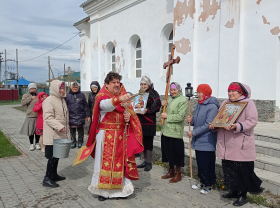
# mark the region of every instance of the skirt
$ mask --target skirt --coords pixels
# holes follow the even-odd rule
[[[36,128],[36,130],[35,134],[38,135],[42,136],[43,134],[43,130],[41,129]]]
[[[161,144],[162,158],[162,162],[169,162],[170,164],[182,167],[184,167],[185,152],[184,143],[183,139],[173,138],[162,135],[161,138]]]
[[[52,159],[53,157],[53,145],[46,145],[45,148],[45,157],[48,159]]]
[[[260,190],[260,186],[262,182],[262,180],[257,177],[254,171],[254,161],[244,162],[238,161],[222,160],[222,164],[224,175],[224,180],[225,184],[228,189],[233,191],[250,192],[257,192]]]
[[[34,135],[36,130],[36,126],[37,118],[32,118],[26,117],[23,125],[20,131],[20,134],[28,136]]]

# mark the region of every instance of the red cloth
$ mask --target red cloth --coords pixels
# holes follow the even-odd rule
[[[38,100],[39,100],[35,105],[33,109],[33,111],[37,113],[38,114],[36,126],[37,129],[43,130],[43,115],[42,102],[43,102],[41,98],[43,96],[41,95],[46,95],[48,98],[48,95],[44,92],[40,92],[38,95]]]
[[[203,100],[198,100],[198,102],[201,106],[203,104],[205,100],[209,99],[211,96],[209,97],[203,94]]]
[[[233,90],[231,91],[236,91],[245,96],[247,96],[247,95],[244,91],[239,83],[236,83],[234,82],[230,84],[228,90],[228,91]]]

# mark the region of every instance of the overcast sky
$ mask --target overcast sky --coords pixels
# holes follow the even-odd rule
[[[76,22],[86,17],[87,16],[83,9],[79,7],[85,0],[50,0],[46,1],[40,0],[2,0],[0,8],[0,52],[4,52],[5,48],[7,51],[7,59],[16,59],[16,49],[18,49],[19,63],[19,75],[30,81],[34,81],[44,83],[48,78],[48,60],[47,56],[51,56],[51,65],[55,68],[53,72],[57,77],[59,70],[62,74],[64,63],[75,71],[79,71],[79,35],[61,47],[50,53],[44,56],[31,61],[21,62],[43,54],[61,44],[69,39],[79,32],[73,25]],[[9,68],[16,68],[16,65],[12,62],[8,63]],[[4,63],[2,63],[2,73],[4,70]]]

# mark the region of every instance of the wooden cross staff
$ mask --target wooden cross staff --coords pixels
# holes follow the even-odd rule
[[[168,97],[169,88],[172,72],[173,68],[173,64],[179,64],[180,60],[180,58],[178,55],[176,59],[174,59],[174,52],[176,47],[173,43],[173,46],[170,59],[168,62],[164,63],[163,67],[165,70],[168,66],[167,77],[167,81],[166,79],[167,84],[166,85],[165,96],[164,100],[167,101]],[[163,109],[163,113],[167,112],[166,111],[166,106],[164,106]],[[164,118],[162,118],[162,123],[161,123],[163,126],[164,122]]]
[[[121,106],[123,106],[125,109],[124,113],[128,113],[128,110],[127,109],[130,104],[131,106],[131,103],[125,102],[126,103],[122,103]],[[128,122],[125,123],[125,127],[124,134],[126,140],[127,136],[129,136],[128,131],[127,133],[127,128],[129,124]]]

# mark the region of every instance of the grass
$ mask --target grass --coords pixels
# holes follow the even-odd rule
[[[22,96],[19,96],[18,100],[12,101],[0,101],[0,105],[14,105],[21,104],[21,102]]]
[[[162,126],[158,124],[156,124],[156,131],[159,132],[161,131]]]
[[[0,158],[15,156],[19,156],[21,154],[10,141],[6,138],[4,134],[0,131]]]

